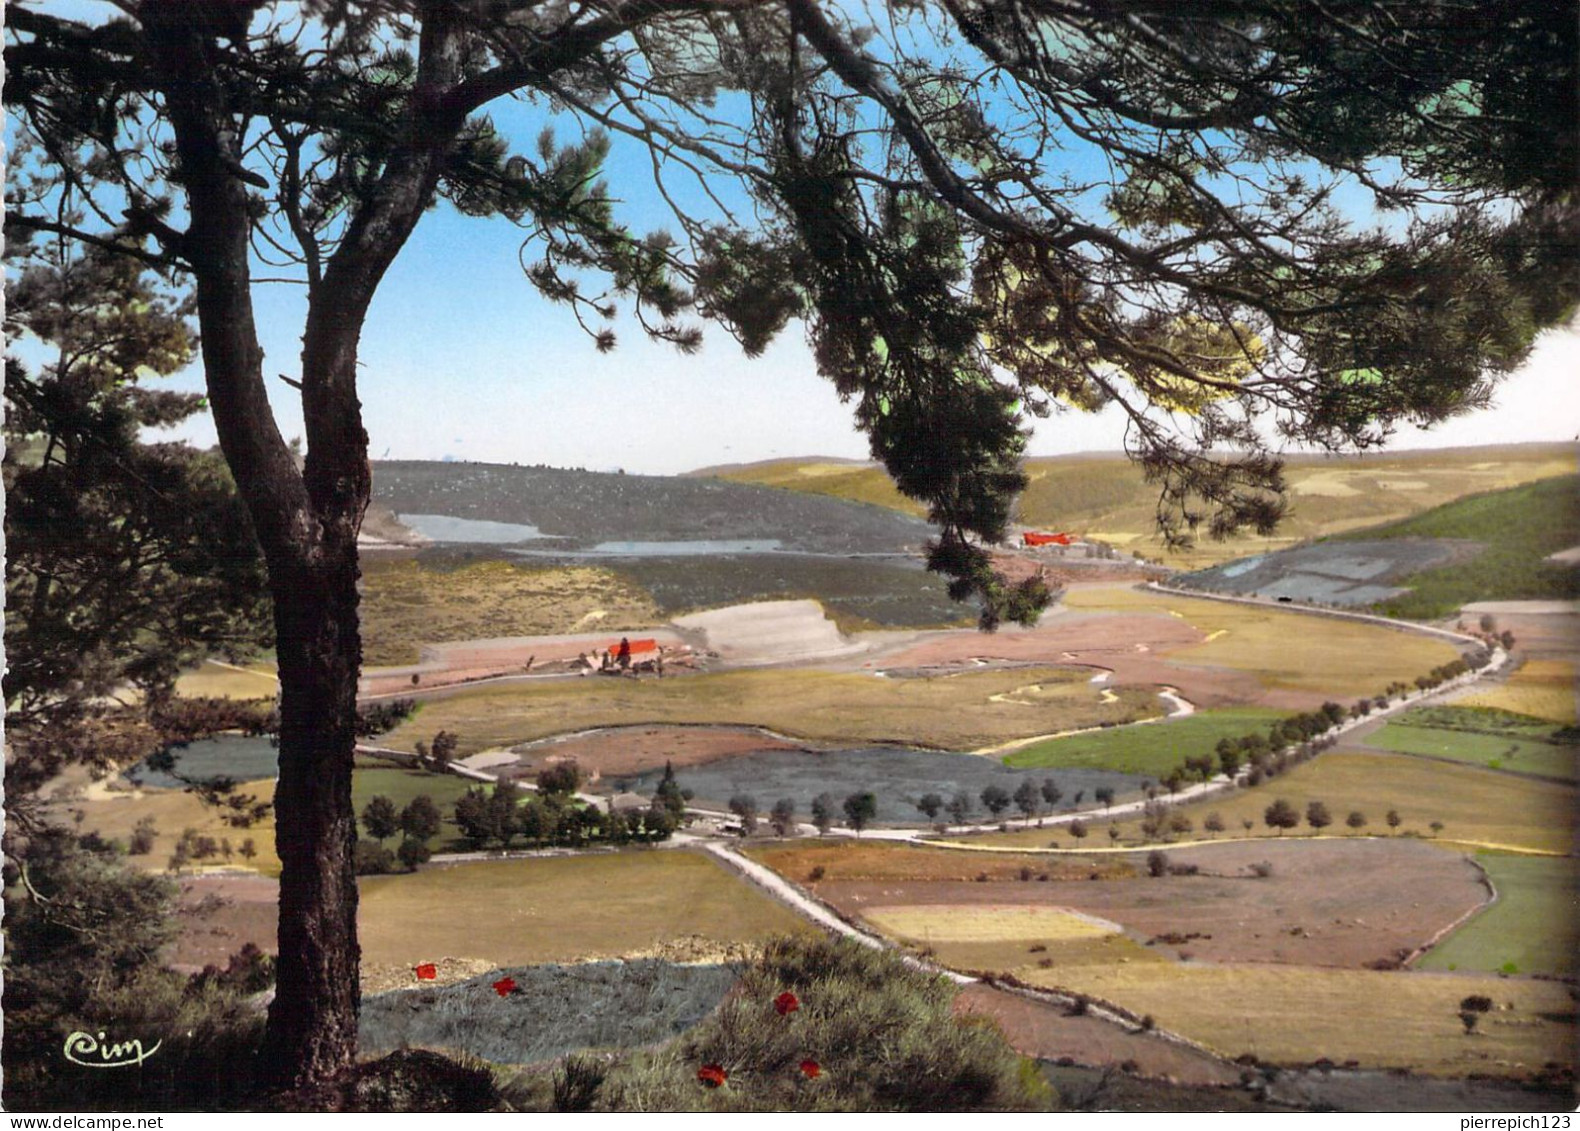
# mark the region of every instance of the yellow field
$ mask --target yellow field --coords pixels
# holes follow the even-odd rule
[[[279,689],[273,664],[252,664],[244,668],[207,660],[197,668],[183,673],[176,679],[175,690],[178,695],[195,698],[205,697],[239,699],[274,699]]]
[[[1576,672],[1573,664],[1565,660],[1532,660],[1524,662],[1503,685],[1456,700],[1455,705],[1496,708],[1564,724],[1574,724],[1577,720],[1576,703]]]
[[[1323,1056],[1338,1063],[1353,1059],[1368,1067],[1401,1067],[1432,1074],[1524,1075],[1551,1061],[1572,1064],[1577,1050],[1572,999],[1562,983],[1416,972],[1343,970],[1310,967],[1139,963],[1120,966],[1030,967],[1017,972],[1026,982],[1084,992],[1154,1017],[1159,1026],[1189,1037],[1228,1057],[1249,1053],[1277,1063],[1308,1063]],[[1458,1016],[1459,1001],[1472,994],[1485,994],[1497,1004],[1468,1037]]]
[[[589,568],[530,569],[498,561],[482,562],[450,570],[431,569],[410,559],[385,559],[370,555],[363,559],[361,619],[366,664],[373,666],[416,662],[420,644],[471,639],[642,628],[665,620],[647,593],[608,570]]]
[[[418,715],[392,732],[385,741],[400,749],[443,728],[459,735],[462,754],[586,728],[644,723],[756,725],[814,740],[849,742],[901,742],[964,750],[1016,738],[1159,715],[1163,709],[1152,692],[1132,688],[1106,698],[1084,673],[1052,668],[1029,668],[911,679],[878,679],[868,675],[810,671],[736,672],[660,680],[584,679],[531,687],[483,688],[425,704]],[[1020,692],[1033,682],[1042,685],[1033,701],[992,702],[994,696]]]
[[[448,956],[480,959],[500,966],[625,955],[680,936],[696,936],[725,943],[759,940],[775,934],[812,930],[807,922],[702,853],[674,849],[475,863],[425,868],[411,875],[363,877],[360,882],[359,934],[364,962],[414,965]]]
[[[1204,814],[1217,810],[1228,828],[1219,838],[1279,835],[1263,823],[1264,810],[1277,798],[1287,799],[1303,815],[1309,800],[1323,800],[1336,822],[1323,831],[1330,836],[1351,835],[1344,822],[1350,811],[1361,811],[1369,820],[1362,833],[1377,836],[1391,835],[1384,814],[1395,808],[1403,819],[1399,833],[1413,832],[1431,840],[1430,823],[1440,820],[1445,827],[1437,839],[1457,851],[1465,844],[1558,854],[1574,852],[1580,813],[1580,791],[1574,787],[1475,767],[1401,755],[1352,753],[1341,749],[1323,754],[1257,787],[1216,794],[1181,808],[1192,817],[1197,831],[1190,838],[1210,839],[1201,832]],[[1054,838],[1047,829],[975,836],[971,844],[1005,847],[1044,847]],[[1141,836],[1137,819],[1118,821],[1124,845],[1139,843]],[[1310,835],[1312,831],[1304,823],[1284,836]],[[1075,847],[1074,839],[1061,834],[1057,838],[1058,847]],[[1242,826],[1246,819],[1254,823],[1249,831]]]
[[[1376,694],[1394,680],[1408,681],[1458,657],[1458,651],[1446,642],[1357,622],[1224,602],[1186,598],[1131,589],[1097,588],[1070,590],[1063,601],[1072,610],[1171,615],[1184,620],[1209,638],[1203,643],[1168,653],[1170,660],[1187,664],[1237,669],[1256,673],[1266,686],[1329,695],[1339,699]]]
[[[281,865],[274,851],[275,831],[272,815],[246,829],[234,829],[223,823],[216,808],[204,805],[195,795],[179,790],[146,790],[136,797],[129,793],[112,793],[96,789],[85,799],[66,802],[54,814],[67,822],[75,810],[85,812],[82,829],[97,831],[101,836],[127,844],[137,823],[145,817],[153,817],[157,833],[152,851],[147,855],[128,857],[131,863],[154,869],[164,869],[184,829],[189,828],[220,841],[227,839],[236,847],[250,837],[258,853],[250,862],[238,855],[228,862],[233,867],[250,867],[266,875],[278,876]],[[272,779],[239,784],[237,791],[267,802],[273,799],[275,784]],[[208,865],[227,863],[222,860],[209,860]]]
[[[967,904],[963,905],[896,905],[862,909],[861,916],[879,933],[907,947],[928,949],[936,960],[949,968],[965,971],[1011,972],[1028,965],[1038,969],[1067,969],[1074,966],[1164,962],[1168,960],[1121,933],[1117,926],[1074,912],[1054,908],[1019,905],[991,906]]]
[[[864,911],[861,916],[886,935],[908,941],[934,940],[960,942],[981,942],[1022,940],[1052,942],[1094,939],[1117,933],[1118,927],[1069,910],[1024,905],[984,906],[968,905],[907,905],[885,906]]]

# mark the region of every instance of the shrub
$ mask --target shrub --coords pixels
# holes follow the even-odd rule
[[[1147,866],[1149,874],[1153,877],[1161,877],[1168,874],[1169,863],[1167,854],[1160,850],[1152,850],[1147,857]]]
[[[553,1110],[557,1112],[584,1112],[592,1110],[595,1099],[608,1074],[609,1066],[597,1057],[582,1052],[568,1057],[554,1074],[553,1085]]]
[[[1268,878],[1272,876],[1274,872],[1274,867],[1272,863],[1267,861],[1263,861],[1250,864],[1249,869],[1256,878]]]
[[[397,856],[401,864],[409,870],[414,870],[422,864],[426,863],[431,857],[431,853],[425,841],[410,837],[403,839],[396,851]]]
[[[906,967],[897,955],[819,936],[770,939],[758,961],[746,971],[736,991],[712,1015],[668,1045],[610,1070],[593,1105],[600,1110],[679,1110],[718,1109],[781,1111],[806,1109],[856,1111],[1021,1110],[1050,1107],[1054,1096],[1035,1071],[1028,1071],[993,1023],[954,1016],[952,1006],[957,990],[947,980]],[[698,1085],[697,1068],[710,1063],[728,1067],[727,1084],[711,1090]],[[787,991],[796,995],[801,1008],[785,1017],[775,1012],[774,1000]],[[825,1067],[811,1091],[799,1066],[807,1059]]]
[[[128,855],[146,855],[152,852],[157,834],[156,824],[153,817],[145,816],[137,822],[132,833],[128,850]]]
[[[808,882],[817,882],[823,879],[826,874],[826,868],[822,865],[816,865],[808,872]]]
[[[395,856],[390,850],[377,842],[359,839],[355,846],[355,867],[357,875],[374,875],[390,873],[394,870]]]

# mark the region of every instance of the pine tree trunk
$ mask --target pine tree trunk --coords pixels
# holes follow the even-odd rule
[[[351,798],[356,691],[360,654],[357,612],[355,534],[346,545],[337,546],[312,567],[275,580],[279,675],[282,689],[278,782],[275,799],[277,852],[282,862],[276,991],[269,1013],[260,1069],[265,1086],[288,1089],[331,1078],[353,1060],[357,1041],[360,951],[356,933],[358,895],[354,862],[355,816]]]

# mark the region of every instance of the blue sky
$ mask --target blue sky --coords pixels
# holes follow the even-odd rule
[[[647,339],[629,319],[615,323],[621,344],[611,354],[599,354],[566,309],[543,302],[523,276],[517,254],[523,234],[506,220],[462,218],[442,204],[425,217],[379,291],[362,337],[360,386],[373,458],[458,459],[669,473],[715,464],[809,455],[866,458],[868,446],[830,386],[817,376],[800,327],[791,325],[762,357],[748,360],[726,334],[709,330],[701,353],[688,357]],[[1546,335],[1523,370],[1502,384],[1495,408],[1425,431],[1403,428],[1393,446],[1418,447],[1572,439],[1580,424],[1580,326]],[[260,283],[256,298],[271,399],[286,436],[302,434],[297,392],[273,375],[296,375],[305,307],[303,287]],[[1039,421],[1029,450],[1035,455],[1119,449],[1125,432],[1117,412],[1087,415],[1070,412]],[[609,168],[625,220],[642,231],[665,222],[651,189],[648,157],[616,142]],[[499,126],[526,153],[544,118],[526,103],[505,101],[489,107]],[[66,14],[102,19],[109,5],[53,0],[46,6]],[[1072,175],[1085,180],[1102,176],[1089,154],[1065,151]],[[204,446],[214,442],[212,423],[204,416],[188,423],[178,434]],[[173,380],[181,389],[202,390],[201,373],[196,366]],[[701,197],[682,177],[670,183],[689,207]]]

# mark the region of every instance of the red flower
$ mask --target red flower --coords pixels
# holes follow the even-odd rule
[[[516,992],[518,987],[513,978],[507,976],[492,984],[499,996],[504,997]]]
[[[809,1079],[816,1079],[821,1073],[821,1068],[817,1061],[808,1058],[800,1063],[800,1068],[803,1074]]]
[[[784,1016],[799,1009],[799,1001],[795,994],[786,990],[774,1000],[774,1007],[779,1016]]]
[[[698,1070],[697,1075],[698,1081],[710,1088],[716,1088],[724,1085],[727,1079],[727,1072],[719,1064],[708,1064],[703,1066]]]
[[[434,980],[437,976],[437,969],[435,964],[431,963],[425,963],[417,966],[414,969],[416,976],[419,980]]]

